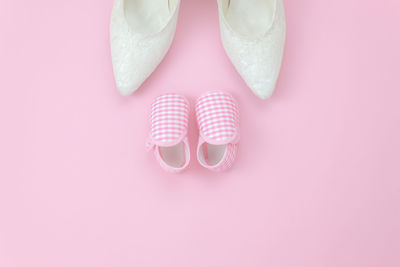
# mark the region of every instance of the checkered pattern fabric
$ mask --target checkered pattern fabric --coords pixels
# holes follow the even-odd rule
[[[157,98],[152,105],[151,118],[151,133],[150,133],[153,143],[159,146],[168,146],[175,145],[180,142],[187,135],[189,112],[189,105],[187,101],[183,96],[175,94],[165,94]]]
[[[237,152],[237,144],[239,140],[239,108],[237,103],[233,96],[225,92],[210,92],[200,97],[196,104],[196,114],[198,125],[200,132],[199,149],[201,149],[202,144],[205,142],[214,145],[226,145],[226,150],[221,162],[214,166],[204,165],[201,161],[200,163],[205,167],[215,171],[222,171],[230,168],[235,160]]]
[[[190,159],[190,153],[187,135],[189,112],[189,105],[187,100],[183,96],[175,94],[167,94],[157,97],[152,105],[150,118],[151,122],[151,128],[149,138],[147,145],[148,150],[153,150],[156,159],[164,170],[171,173],[179,173],[187,167]],[[177,145],[183,141],[184,146],[184,151],[183,151],[185,159],[183,165],[178,167],[172,167],[166,163],[160,151],[160,147],[171,147]]]

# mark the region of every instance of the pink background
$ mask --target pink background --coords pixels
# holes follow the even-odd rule
[[[118,94],[113,81],[108,34],[111,0],[28,1],[0,0],[0,119],[1,123],[0,182],[0,267],[114,267],[118,266],[157,267],[337,267],[400,266],[400,117],[399,46],[400,2],[396,0],[344,0],[332,1],[310,0],[285,0],[288,29],[286,51],[276,95],[266,102],[257,99],[244,84],[225,55],[219,36],[216,0],[183,0],[176,37],[169,54],[154,74],[135,95],[124,98]],[[239,100],[242,112],[242,138],[239,157],[232,171],[221,174],[210,173],[193,160],[185,173],[177,176],[164,173],[144,147],[148,125],[146,118],[153,98],[165,92],[181,92],[192,101],[205,91],[215,89],[228,90]],[[197,138],[195,120],[191,119],[190,138],[193,154]]]

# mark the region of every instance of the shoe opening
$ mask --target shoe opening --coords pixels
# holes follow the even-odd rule
[[[125,16],[129,25],[134,32],[139,33],[145,35],[151,35],[156,34],[162,31],[166,26],[170,20],[176,9],[179,3],[179,0],[124,0],[124,10]]]
[[[233,31],[243,36],[250,38],[256,38],[264,35],[272,25],[275,15],[277,0],[220,0],[223,14],[225,17],[226,21]]]
[[[203,165],[212,167],[218,165],[223,160],[226,150],[226,145],[214,145],[207,143],[203,143],[200,147],[198,151],[198,158]]]
[[[186,165],[187,161],[186,154],[187,156],[186,146],[184,142],[183,142],[171,147],[159,147],[158,150],[161,160],[163,160],[166,165],[168,166],[176,169],[184,167]]]

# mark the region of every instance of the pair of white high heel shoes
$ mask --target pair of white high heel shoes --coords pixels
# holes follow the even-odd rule
[[[284,48],[286,29],[283,0],[217,0],[219,10],[221,34],[224,47],[233,64],[247,84],[258,97],[266,99],[272,95],[279,75]],[[136,91],[158,66],[168,51],[173,40],[177,22],[180,0],[115,0],[111,19],[110,32],[112,59],[117,87],[122,95],[128,95]]]

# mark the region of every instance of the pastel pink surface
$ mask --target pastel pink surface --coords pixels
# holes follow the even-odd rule
[[[164,62],[138,92],[127,98],[119,96],[114,84],[109,48],[108,29],[112,1],[59,1],[0,1],[1,144],[0,191],[0,267],[125,266],[152,267],[239,267],[256,266],[337,267],[400,266],[400,118],[399,47],[400,1],[347,0],[331,1],[309,0],[286,0],[287,42],[283,66],[276,93],[268,102],[258,100],[245,85],[228,60],[220,42],[216,0],[183,0],[176,38]],[[167,174],[158,166],[151,153],[144,152],[149,124],[147,120],[152,100],[161,93],[174,92],[186,95],[193,105],[198,96],[208,90],[227,90],[237,98],[241,107],[241,140],[238,158],[232,170],[222,174],[206,171],[193,158],[187,171],[178,176]],[[193,111],[189,133],[193,156],[196,148],[197,136]]]

